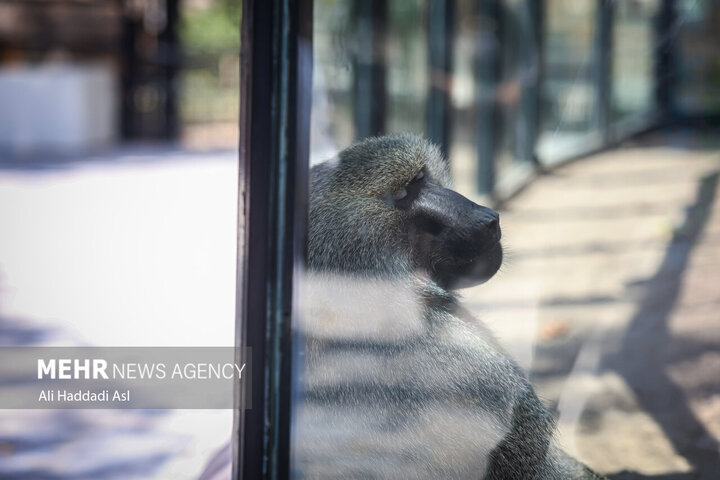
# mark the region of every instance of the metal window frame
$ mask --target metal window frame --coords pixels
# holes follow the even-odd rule
[[[242,383],[237,386],[233,432],[233,479],[279,479],[289,477],[291,408],[292,327],[298,275],[304,262],[307,230],[310,121],[312,77],[312,0],[244,0],[242,4],[239,141],[238,251],[236,329],[236,346],[252,348],[252,388]],[[245,409],[246,394],[251,396],[252,409]]]

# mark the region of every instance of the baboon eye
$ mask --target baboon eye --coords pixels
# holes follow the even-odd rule
[[[392,198],[395,200],[400,200],[406,197],[407,197],[408,193],[406,189],[404,188],[393,193]]]
[[[408,182],[406,186],[392,193],[392,197],[395,207],[402,209],[408,208],[418,194],[422,186],[421,180],[426,176],[424,167],[420,172],[417,173],[410,182]]]

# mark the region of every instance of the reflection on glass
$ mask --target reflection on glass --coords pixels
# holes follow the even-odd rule
[[[593,47],[598,2],[570,0],[547,0],[546,4],[543,38],[543,82],[540,101],[540,136],[537,151],[541,160],[548,161],[587,149],[589,141],[597,141],[596,113],[597,109],[596,101],[597,93],[593,77],[595,65]]]
[[[615,13],[613,34],[611,106],[612,110],[612,118],[613,122],[642,121],[651,114],[654,106],[653,90],[654,84],[654,63],[655,47],[653,22],[658,12],[659,0],[639,2],[631,1],[614,2]]]

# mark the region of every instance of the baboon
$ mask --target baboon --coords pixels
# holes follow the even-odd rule
[[[450,189],[448,167],[437,148],[419,136],[401,134],[363,140],[312,169],[309,234],[309,269],[302,293],[299,327],[302,349],[299,392],[293,427],[293,464],[303,478],[404,478],[589,479],[602,478],[560,450],[553,438],[554,416],[539,400],[525,374],[496,341],[486,327],[463,308],[454,290],[483,283],[496,273],[502,262],[501,231],[498,213],[474,203]]]

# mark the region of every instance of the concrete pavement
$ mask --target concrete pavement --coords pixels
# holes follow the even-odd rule
[[[720,473],[720,295],[720,207],[717,184],[720,167],[720,137],[714,132],[667,131],[646,136],[621,148],[577,161],[542,177],[505,205],[500,215],[509,258],[501,274],[486,285],[465,292],[465,299],[478,316],[488,323],[527,369],[540,394],[557,409],[563,446],[597,470],[609,474],[624,472],[616,478],[717,478]]]

